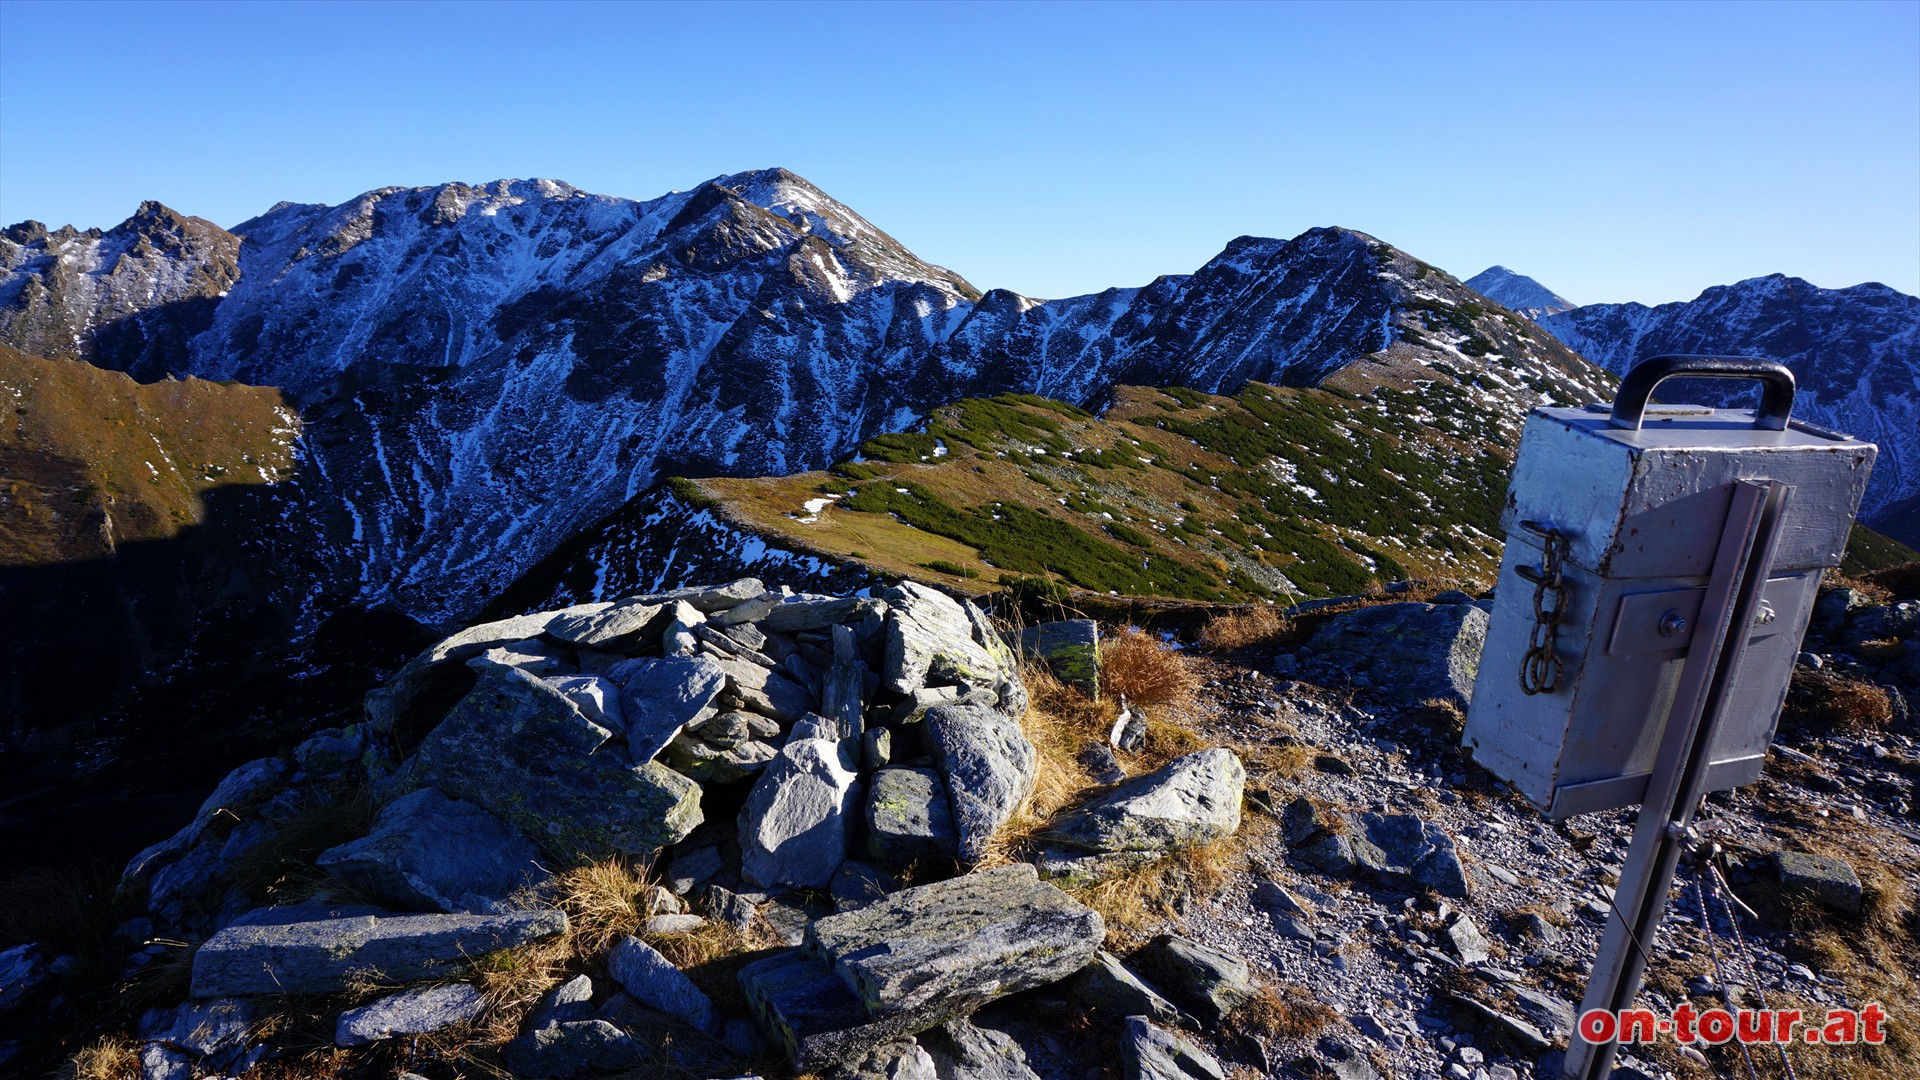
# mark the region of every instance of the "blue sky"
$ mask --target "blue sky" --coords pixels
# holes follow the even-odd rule
[[[281,200],[335,203],[376,187],[545,175],[606,194],[645,198],[729,172],[781,164],[807,177],[915,250],[982,285],[1058,297],[1195,269],[1238,234],[1290,236],[1320,224],[1365,230],[1464,278],[1495,262],[1532,275],[1576,302],[1685,300],[1710,285],[1781,271],[1833,288],[1871,279],[1920,293],[1920,2],[1795,4],[1023,5],[49,4],[0,1],[0,220],[112,226],[148,197],[229,227]]]

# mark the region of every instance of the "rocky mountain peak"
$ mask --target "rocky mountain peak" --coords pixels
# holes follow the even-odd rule
[[[1499,265],[1495,265],[1468,279],[1466,284],[1488,298],[1526,317],[1537,320],[1543,316],[1571,309],[1574,305],[1531,278]]]

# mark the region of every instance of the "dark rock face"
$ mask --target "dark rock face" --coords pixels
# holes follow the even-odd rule
[[[289,908],[265,908],[251,914],[209,938],[193,956],[192,994],[196,997],[330,993],[345,989],[353,979],[375,972],[390,980],[411,981],[456,971],[475,957],[563,932],[568,922],[560,911],[514,912],[495,915],[398,915],[365,908],[331,908],[315,903]]]
[[[1470,604],[1431,605],[1411,602],[1370,606],[1338,615],[1319,631],[1310,643],[1316,659],[1347,675],[1364,674],[1371,684],[1405,700],[1446,699],[1462,705],[1470,701],[1489,619],[1485,610]]]
[[[321,853],[316,864],[381,901],[407,910],[483,911],[521,887],[546,879],[538,849],[525,837],[479,807],[446,797],[435,789],[426,788],[399,799],[383,808],[370,835]]]
[[[1777,274],[1707,289],[1695,300],[1648,307],[1637,303],[1588,305],[1541,318],[1541,326],[1589,359],[1620,375],[1641,360],[1664,354],[1762,355],[1788,364],[1800,385],[1794,415],[1880,445],[1880,454],[1860,510],[1863,522],[1910,545],[1920,545],[1920,378],[1920,299],[1873,282],[1842,289],[1822,289],[1800,279]],[[1672,383],[1663,391],[1666,399],[1749,407],[1753,392],[1745,387],[1730,388],[1697,381]]]

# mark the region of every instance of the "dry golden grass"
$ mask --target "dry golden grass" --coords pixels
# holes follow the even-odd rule
[[[59,1073],[62,1080],[132,1080],[141,1076],[142,1070],[137,1046],[131,1038],[117,1033],[102,1037],[82,1048],[69,1059]]]
[[[1229,1016],[1227,1022],[1230,1031],[1262,1040],[1302,1040],[1312,1037],[1339,1019],[1339,1013],[1296,984],[1279,989],[1262,981],[1255,996]]]
[[[1157,638],[1130,626],[1106,638],[1101,647],[1101,682],[1105,693],[1124,699],[1133,706],[1182,714],[1194,710],[1199,681],[1179,654]]]
[[[1030,693],[1030,707],[1021,720],[1022,731],[1036,750],[1036,779],[1032,790],[1006,825],[992,838],[981,866],[1004,865],[1029,852],[1035,837],[1059,812],[1083,800],[1096,786],[1078,756],[1089,744],[1104,743],[1118,709],[1110,700],[1096,701],[1059,680],[1040,662],[1023,665],[1022,677]]]
[[[1257,604],[1215,616],[1204,625],[1199,638],[1200,643],[1208,648],[1222,650],[1237,650],[1275,640],[1288,632],[1292,623],[1273,605]]]
[[[230,880],[252,898],[275,904],[294,904],[321,895],[347,901],[366,899],[352,895],[345,885],[315,866],[313,861],[328,848],[368,834],[378,807],[369,789],[356,787],[314,794],[308,803],[281,821],[274,822],[274,835],[238,856],[229,874]]]
[[[1828,671],[1795,667],[1780,721],[1781,730],[1825,734],[1831,732],[1848,733],[1882,729],[1892,721],[1892,707],[1886,691],[1882,688]]]

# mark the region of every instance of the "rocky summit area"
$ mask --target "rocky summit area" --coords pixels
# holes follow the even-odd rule
[[[92,891],[9,897],[8,948],[0,953],[0,1066],[79,1077],[817,1077],[841,1080],[1185,1080],[1325,1076],[1506,1080],[1554,1077],[1633,824],[1628,811],[1552,824],[1459,749],[1491,603],[1484,596],[1418,583],[1280,613],[1266,604],[1219,610],[1187,640],[1079,619],[1021,625],[912,581],[829,597],[743,580],[512,617],[467,628],[426,649],[366,699],[364,719],[232,771],[189,823]],[[1909,698],[1920,691],[1920,577],[1910,568],[1831,586],[1821,597],[1764,780],[1710,797],[1705,858],[1682,874],[1641,1001],[1650,1008],[1729,1003],[1820,1009],[1882,1001],[1893,1017],[1887,1046],[1792,1047],[1793,1076],[1894,1076],[1920,1060],[1920,1043],[1898,1010],[1920,997],[1920,832],[1914,812],[1920,755]],[[1624,1076],[1744,1074],[1738,1047],[1629,1047]],[[1788,1075],[1774,1050],[1753,1049],[1757,1075]]]

